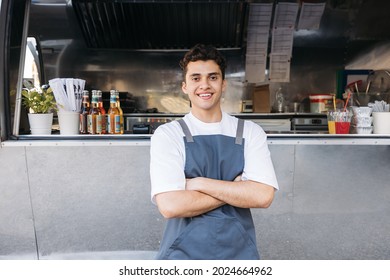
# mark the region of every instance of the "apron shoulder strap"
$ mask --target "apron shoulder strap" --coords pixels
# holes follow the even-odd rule
[[[185,135],[186,141],[189,142],[194,142],[192,135],[187,125],[183,119],[179,119],[178,121]]]
[[[244,124],[244,120],[242,119],[238,119],[238,122],[236,134],[235,144],[241,145],[243,140],[243,134]],[[178,121],[182,129],[185,136],[187,142],[194,142],[193,137],[187,125],[183,119],[179,119]]]
[[[244,123],[244,119],[238,119],[238,123],[237,128],[235,144],[241,145],[243,140],[243,135]]]

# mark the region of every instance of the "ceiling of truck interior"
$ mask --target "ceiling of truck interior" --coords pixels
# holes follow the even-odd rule
[[[245,48],[246,31],[250,3],[305,2],[300,0],[280,1],[208,0],[189,1],[113,0],[32,0],[29,32],[31,36],[39,36],[43,45],[45,40],[54,40],[63,39],[81,31],[82,37],[87,47],[96,49],[163,50],[188,49],[197,42],[201,42],[213,44],[219,48],[234,49]],[[346,43],[357,42],[358,45],[387,40],[390,38],[390,21],[388,14],[390,7],[390,0],[310,0],[306,2],[326,3],[325,10],[321,20],[320,28],[313,32],[294,32],[294,47],[343,47]],[[70,25],[61,23],[72,20],[76,22]],[[69,27],[79,29],[75,33]],[[47,12],[57,9],[57,12]],[[59,20],[60,24],[53,23]]]

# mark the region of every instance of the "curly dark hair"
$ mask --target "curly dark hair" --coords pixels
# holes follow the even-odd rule
[[[204,61],[211,60],[215,61],[219,66],[222,74],[222,78],[225,79],[226,60],[224,56],[213,46],[211,45],[197,44],[188,51],[180,62],[179,64],[183,71],[183,75],[184,79],[187,72],[187,66],[190,62],[194,62],[200,60]]]

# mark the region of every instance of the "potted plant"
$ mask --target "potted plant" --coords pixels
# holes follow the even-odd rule
[[[44,135],[51,134],[53,119],[53,112],[57,110],[57,105],[51,88],[47,85],[44,85],[40,88],[30,88],[32,89],[24,88],[22,91],[22,104],[29,110],[28,115],[29,122],[30,126],[31,134],[39,134]]]

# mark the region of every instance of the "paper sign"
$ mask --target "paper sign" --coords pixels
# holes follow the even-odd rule
[[[297,27],[297,29],[301,29],[314,30],[319,29],[321,19],[324,12],[325,7],[325,3],[303,3],[301,9],[299,20]]]

